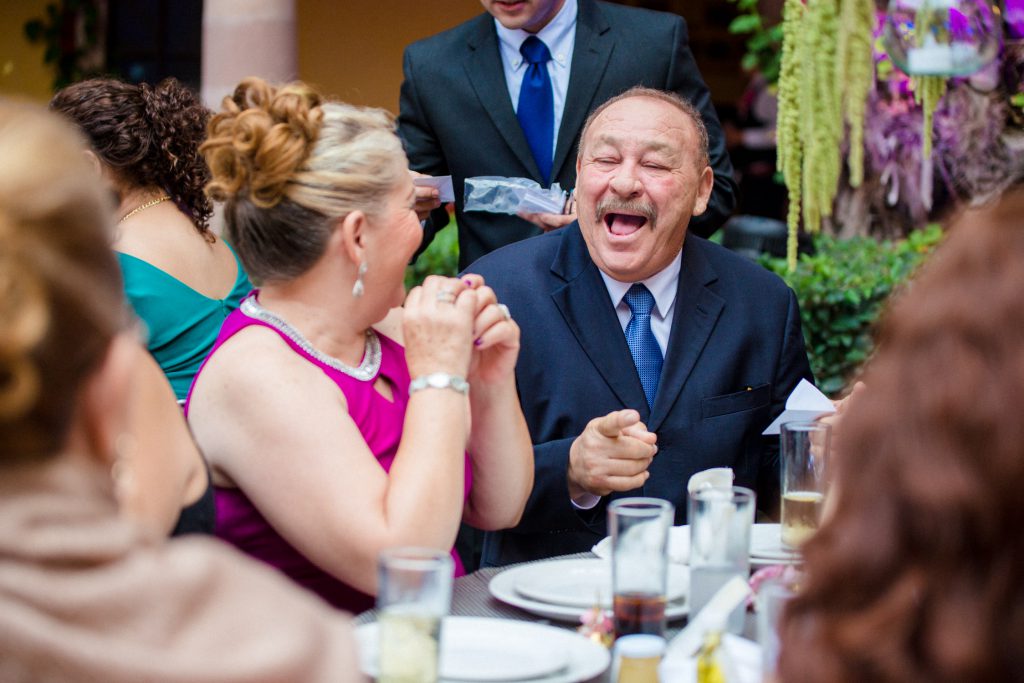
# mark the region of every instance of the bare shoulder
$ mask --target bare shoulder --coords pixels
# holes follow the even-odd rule
[[[253,325],[240,331],[225,343],[208,359],[193,388],[189,409],[189,421],[201,443],[208,423],[216,423],[218,433],[225,433],[224,424],[244,425],[246,431],[253,435],[299,416],[304,420],[325,410],[334,411],[345,405],[344,396],[334,383],[315,365],[294,351],[275,331],[260,325]]]

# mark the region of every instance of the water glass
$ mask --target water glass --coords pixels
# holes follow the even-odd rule
[[[634,497],[614,500],[608,507],[608,522],[612,543],[612,575],[614,626],[616,637],[634,634],[664,635],[666,623],[665,612],[667,588],[668,546],[668,533],[674,517],[674,506],[663,499]]]
[[[783,545],[790,548],[798,548],[817,530],[824,504],[827,481],[827,464],[831,440],[831,426],[825,423],[812,421],[783,423],[780,428],[782,510],[781,538]]]
[[[438,680],[441,620],[450,611],[454,566],[450,553],[431,549],[406,547],[387,550],[381,553],[378,566],[379,576],[377,603],[378,611],[379,641],[378,682],[383,683],[433,683]]]
[[[723,487],[697,490],[690,493],[688,514],[690,535],[690,614],[692,619],[729,580],[737,576],[746,581],[749,575],[749,557],[750,535],[754,518],[756,497],[752,490],[742,487]],[[745,607],[741,604],[730,616],[726,625],[729,632],[737,634],[742,632]]]
[[[774,680],[780,645],[778,629],[780,616],[786,604],[794,595],[792,580],[787,580],[781,576],[764,581],[759,588],[756,599],[757,611],[757,635],[761,647],[763,680]]]

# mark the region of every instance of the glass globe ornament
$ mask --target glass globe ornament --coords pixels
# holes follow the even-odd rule
[[[885,21],[883,40],[886,51],[897,67],[910,76],[967,76],[982,69],[996,58],[1000,46],[1002,18],[998,8],[985,0],[890,0]]]

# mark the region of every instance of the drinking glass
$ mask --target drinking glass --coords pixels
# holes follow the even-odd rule
[[[737,576],[746,581],[749,575],[749,552],[751,528],[754,518],[756,496],[752,490],[742,487],[722,487],[697,490],[690,493],[688,515],[690,534],[690,614],[692,619],[729,580]],[[745,607],[741,604],[730,616],[726,625],[729,632],[738,634],[742,632]]]
[[[670,502],[661,499],[635,497],[614,500],[608,507],[608,521],[612,543],[612,578],[615,637],[633,634],[647,634],[663,636],[666,624],[665,612],[667,587],[668,551],[668,532],[673,522],[674,508]]]
[[[449,552],[423,548],[404,547],[386,550],[381,553],[378,566],[379,578],[377,602],[379,633],[379,683],[432,683],[438,680],[441,620],[450,610],[454,566]]]
[[[781,488],[782,492],[782,511],[781,540],[784,546],[797,549],[817,530],[826,493],[826,469],[831,439],[831,426],[825,423],[812,421],[782,423],[780,431],[782,470]]]
[[[779,619],[786,604],[794,595],[792,579],[777,577],[764,581],[759,588],[756,599],[757,611],[757,635],[761,647],[763,680],[774,680],[780,645],[778,630]]]

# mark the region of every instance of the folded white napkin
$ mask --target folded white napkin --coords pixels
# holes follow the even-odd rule
[[[724,634],[719,652],[727,671],[734,672],[735,678],[726,679],[731,683],[758,683],[762,682],[761,667],[761,647],[753,641],[730,634]],[[666,658],[659,667],[659,680],[677,683],[697,683],[697,656]]]
[[[691,476],[688,482],[687,488],[690,493],[700,489],[713,488],[727,488],[733,486],[734,476],[733,469],[726,467],[708,469],[697,473]]]
[[[659,668],[660,681],[696,681],[696,656],[706,632],[710,629],[720,629],[732,612],[748,598],[751,590],[745,579],[734,577],[719,589],[707,604],[695,615],[691,615],[686,627],[668,643],[665,656]],[[725,633],[719,655],[726,671],[734,675],[726,680],[742,683],[755,683],[761,680],[760,646],[750,641]]]
[[[787,399],[785,409],[764,431],[762,435],[780,435],[780,427],[784,422],[813,420],[824,415],[832,414],[836,412],[831,400],[806,379],[802,379]]]

